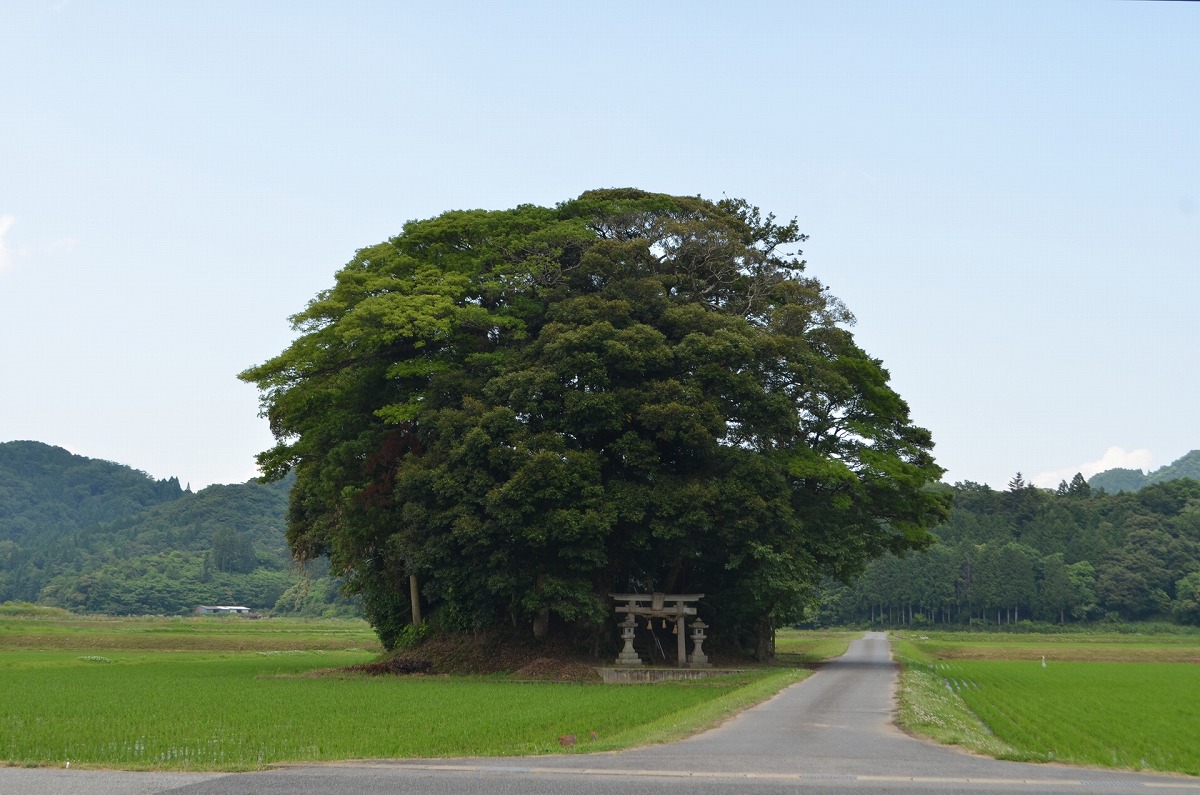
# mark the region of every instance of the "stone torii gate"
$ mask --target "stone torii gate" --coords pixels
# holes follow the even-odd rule
[[[697,618],[693,623],[694,651],[690,659],[686,652],[686,617],[698,614],[693,604],[705,594],[666,594],[657,592],[652,594],[608,594],[618,603],[614,611],[625,614],[626,620],[620,623],[624,647],[616,661],[617,665],[628,666],[642,665],[642,661],[633,648],[634,631],[636,624],[635,617],[658,618],[675,621],[677,638],[677,659],[679,667],[708,667],[707,658],[701,648],[707,626]]]

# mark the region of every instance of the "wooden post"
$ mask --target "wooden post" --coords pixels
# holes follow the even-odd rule
[[[680,612],[676,620],[678,637],[677,638],[677,657],[679,667],[685,667],[687,662],[686,647],[685,618],[683,611],[683,606],[681,603],[680,608]]]

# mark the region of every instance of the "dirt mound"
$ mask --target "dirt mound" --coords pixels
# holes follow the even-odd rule
[[[395,656],[372,662],[350,666],[346,670],[359,673],[365,673],[371,675],[389,675],[426,674],[432,672],[433,664],[429,660]]]
[[[347,670],[377,675],[421,673],[469,675],[492,674],[511,674],[517,678],[556,681],[593,681],[600,679],[593,666],[598,664],[577,647],[562,641],[537,641],[512,637],[497,633],[440,633],[424,639],[419,645],[397,652],[392,656],[369,663],[353,666]]]
[[[600,680],[599,674],[594,666],[575,660],[567,660],[549,657],[539,657],[512,673],[513,678],[557,681],[587,682]]]

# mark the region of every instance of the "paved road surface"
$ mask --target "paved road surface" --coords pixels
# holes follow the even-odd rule
[[[985,759],[909,738],[891,724],[896,673],[884,633],[870,633],[818,673],[720,727],[682,742],[607,754],[575,754],[546,757],[422,760],[293,767],[247,774],[219,775],[101,773],[88,771],[0,769],[0,793],[36,795],[145,795],[168,792],[178,795],[325,795],[329,793],[474,793],[496,795],[543,793],[639,793],[643,795],[800,792],[821,795],[888,792],[987,793],[1200,793],[1200,778],[1123,773],[1050,765],[1018,764]]]

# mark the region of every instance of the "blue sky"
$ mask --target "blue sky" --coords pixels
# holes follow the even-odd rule
[[[883,360],[918,423],[932,430],[946,478],[1004,485],[1017,470],[1045,485],[1114,466],[1155,468],[1200,445],[1198,325],[1200,238],[1200,4],[1168,2],[970,2],[246,3],[16,2],[0,7],[0,440],[35,439],[200,486],[253,477],[254,453],[272,444],[253,389],[235,374],[283,350],[293,336],[286,319],[326,286],[355,250],[398,233],[405,221],[455,209],[556,203],[591,188],[621,186],[715,198],[734,195],[801,224],[809,268],[858,316],[855,334],[866,351]]]

